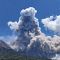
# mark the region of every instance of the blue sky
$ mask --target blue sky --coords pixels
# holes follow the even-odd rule
[[[52,31],[49,31],[49,33],[46,32],[42,24],[41,23],[41,19],[48,17],[52,15],[55,16],[56,15],[60,15],[60,0],[0,0],[0,36],[2,36],[11,35],[12,33],[12,32],[8,26],[8,24],[7,26],[8,21],[16,21],[17,19],[17,22],[20,16],[20,12],[23,8],[32,7],[36,8],[38,12],[37,11],[36,17],[39,19],[40,25],[42,29],[42,31],[48,35],[52,35],[53,34]]]

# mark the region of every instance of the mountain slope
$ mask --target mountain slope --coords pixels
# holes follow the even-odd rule
[[[18,55],[18,53],[10,48],[8,44],[1,40],[0,41],[0,58],[3,57],[13,56]]]
[[[5,48],[10,49],[9,45],[4,42],[5,41],[0,40],[0,48]]]
[[[43,58],[36,58],[38,57],[34,58],[36,57],[32,57],[22,54],[24,55],[19,54],[22,52],[16,52],[16,51],[11,49],[8,44],[7,45],[4,41],[0,40],[0,60],[38,60],[36,59],[43,60],[48,60]]]

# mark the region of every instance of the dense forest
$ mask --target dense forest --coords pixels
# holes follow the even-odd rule
[[[0,60],[50,60],[50,59],[38,58],[32,57],[20,56],[15,56],[3,57],[4,56],[0,57]]]

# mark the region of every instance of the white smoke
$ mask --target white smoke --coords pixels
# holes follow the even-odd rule
[[[53,60],[60,60],[60,54],[56,54],[55,57],[51,58]]]
[[[22,15],[20,16],[30,16],[35,17],[35,15],[37,12],[38,11],[34,9],[36,8],[30,7],[29,8],[21,10],[20,14]]]
[[[17,21],[14,22],[10,21],[8,23],[8,27],[9,25],[10,29],[15,31],[19,29],[20,19],[17,23]]]
[[[33,47],[34,49],[34,47],[39,49],[39,51],[38,55],[40,56],[41,55],[45,57],[49,57],[48,58],[52,56],[50,55],[54,55],[59,52],[60,52],[60,36],[54,35],[53,37],[49,36],[47,36],[43,33],[41,32],[41,28],[39,26],[39,22],[37,18],[36,19],[35,15],[37,12],[38,11],[34,9],[36,8],[30,7],[26,9],[23,9],[20,13],[21,15],[18,22],[8,22],[8,27],[9,25],[11,29],[16,31],[17,29],[18,31],[18,37],[16,41],[12,44],[12,47],[15,47],[12,49],[16,48],[15,49],[17,48],[18,51],[18,48],[24,51],[26,48],[29,52]],[[59,17],[59,16],[55,18],[58,18],[54,21],[52,21],[53,17],[52,15],[50,18],[42,19],[42,23],[45,24],[43,25],[53,30],[54,31],[59,31],[59,29],[57,28],[59,24],[57,26],[57,24]],[[41,53],[42,50],[42,55]]]

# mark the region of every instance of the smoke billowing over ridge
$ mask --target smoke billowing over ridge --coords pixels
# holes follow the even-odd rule
[[[41,56],[49,58],[50,57],[51,57],[60,52],[60,36],[54,35],[53,37],[49,36],[46,36],[42,31],[41,33],[41,28],[39,26],[39,22],[37,18],[36,19],[35,15],[37,12],[38,11],[34,9],[36,8],[30,7],[26,9],[23,9],[20,13],[21,16],[20,17],[18,23],[17,21],[13,22],[9,21],[11,22],[8,22],[8,26],[9,26],[11,30],[17,31],[18,35],[18,37],[16,41],[14,41],[18,43],[13,44],[12,47],[14,49],[20,50],[19,49],[23,51],[26,50],[28,55],[29,54],[31,53],[31,55],[37,56]],[[45,22],[43,21],[42,21],[43,23]],[[49,22],[49,19],[48,20]],[[35,53],[32,53],[33,52]]]

